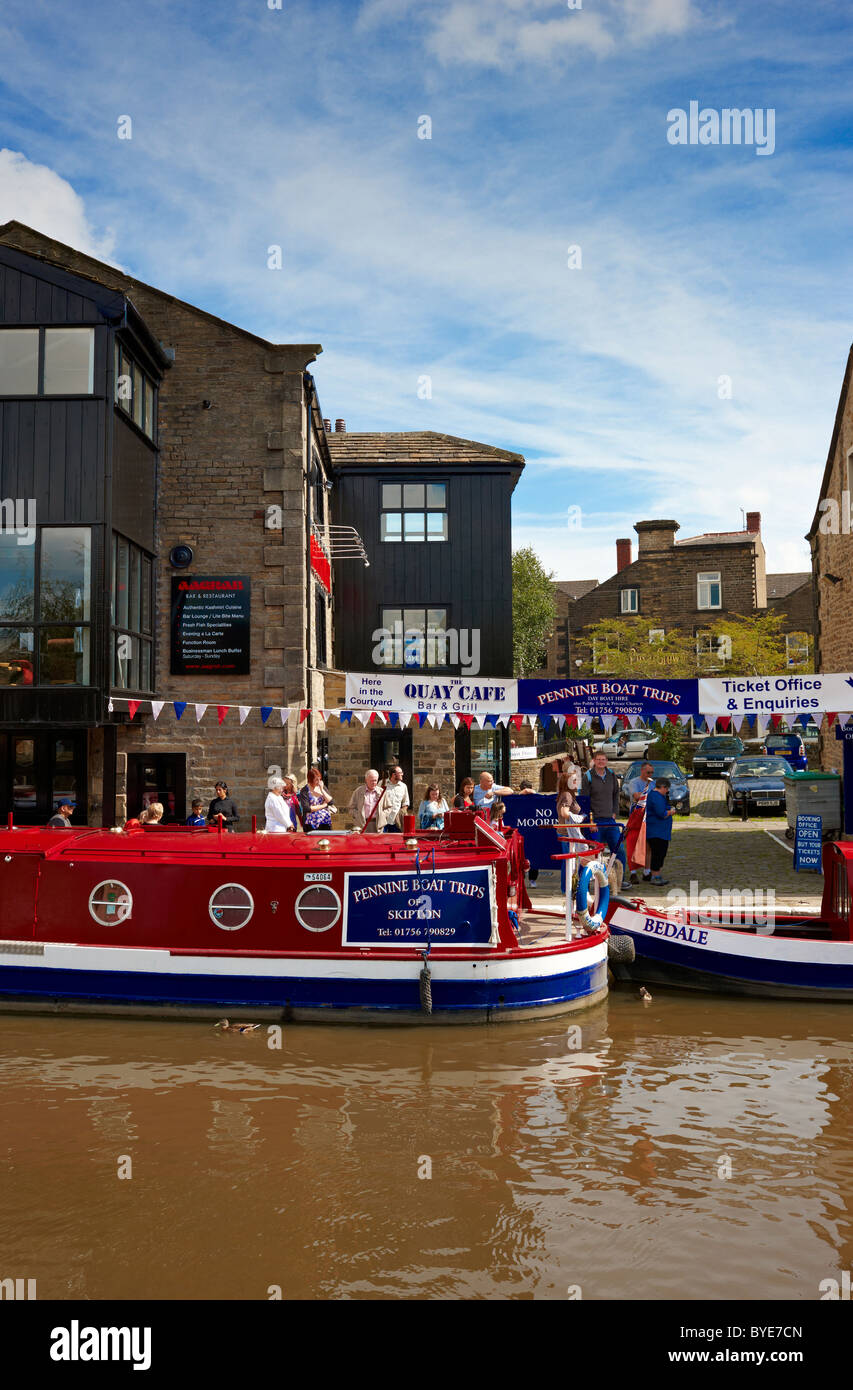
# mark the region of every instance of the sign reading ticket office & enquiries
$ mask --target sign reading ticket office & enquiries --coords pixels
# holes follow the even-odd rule
[[[402,875],[371,872],[350,872],[346,874],[343,937],[343,945],[361,947],[450,946],[465,947],[494,945],[497,940],[497,917],[493,870],[488,866],[471,869],[411,872]]]
[[[183,575],[172,577],[171,638],[171,673],[179,675],[244,675],[250,673],[250,578],[246,576]]]
[[[438,714],[515,714],[518,710],[518,681],[486,678],[426,675],[391,675],[372,673],[346,673],[346,708],[354,710],[385,710],[399,712],[426,712]]]
[[[732,715],[783,715],[812,714],[818,724],[823,713],[853,710],[853,675],[842,673],[765,676],[699,680],[698,704],[701,714]]]

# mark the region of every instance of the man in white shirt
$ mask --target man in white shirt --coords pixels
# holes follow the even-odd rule
[[[375,834],[377,827],[376,808],[382,794],[379,788],[379,775],[376,770],[370,769],[364,773],[364,783],[354,790],[348,808],[357,829]]]
[[[403,768],[395,764],[388,775],[384,791],[377,816],[378,828],[381,832],[393,832],[398,830],[398,818],[410,805],[409,792],[403,780]]]

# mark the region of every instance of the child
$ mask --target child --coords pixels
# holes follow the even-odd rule
[[[664,777],[656,779],[654,790],[648,793],[646,804],[646,829],[647,843],[650,851],[651,883],[662,886],[668,881],[661,878],[661,871],[670,843],[672,832],[672,817],[676,812],[669,802],[670,780]]]
[[[200,799],[192,800],[192,814],[186,819],[186,825],[193,827],[204,827],[206,824],[206,818],[203,811],[203,803]]]

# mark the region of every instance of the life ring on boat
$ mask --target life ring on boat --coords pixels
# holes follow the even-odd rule
[[[578,918],[587,929],[595,930],[603,926],[609,904],[610,890],[606,872],[600,864],[586,864],[580,871],[576,896],[576,908]],[[589,910],[589,889],[593,877],[597,881],[599,888],[597,911],[594,915]]]

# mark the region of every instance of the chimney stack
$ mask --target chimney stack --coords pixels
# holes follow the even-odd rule
[[[630,538],[620,538],[616,540],[617,564],[617,573],[631,565],[632,561],[632,542]]]
[[[761,528],[761,513],[756,511],[751,511],[746,513],[746,531],[751,534],[760,534]]]
[[[324,417],[323,420],[324,431],[328,434],[332,432],[331,423],[329,418]]]
[[[344,419],[339,418],[335,420],[335,432],[346,432],[346,423]]]
[[[635,523],[634,528],[638,535],[638,552],[641,557],[645,554],[665,552],[674,547],[675,541],[675,534],[680,527],[675,520],[648,520]]]

